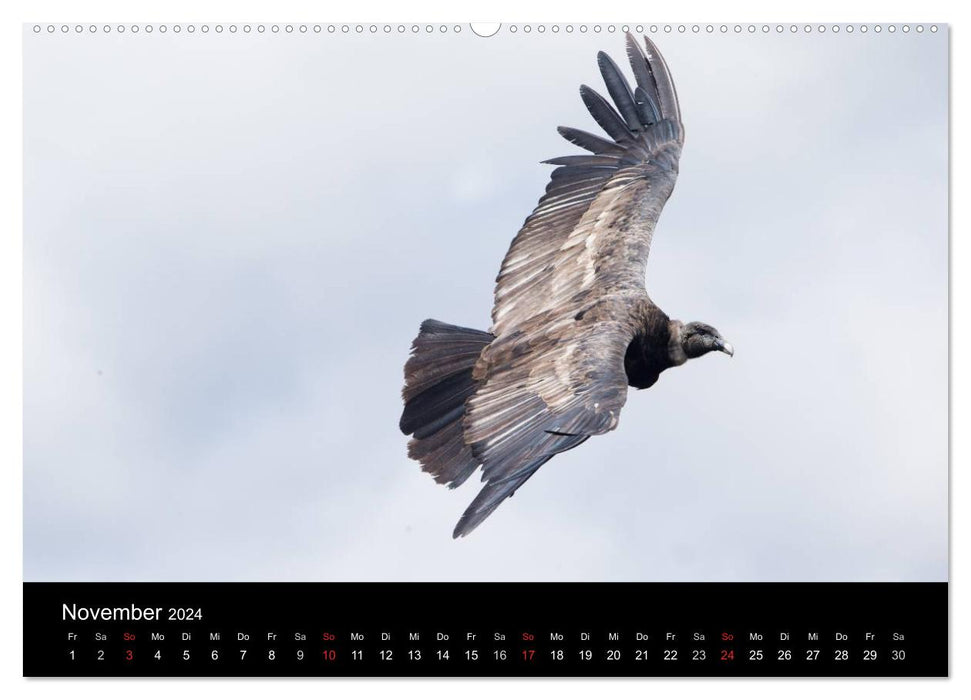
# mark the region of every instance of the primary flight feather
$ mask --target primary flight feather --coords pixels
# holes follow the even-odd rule
[[[481,465],[484,486],[455,526],[453,537],[466,536],[552,457],[616,427],[630,386],[641,389],[653,386],[662,371],[715,349],[733,355],[733,347],[710,325],[672,320],[652,302],[645,288],[645,271],[656,222],[675,185],[684,132],[676,92],[668,68],[654,44],[645,36],[644,48],[628,33],[627,52],[636,84],[633,90],[617,65],[604,52],[597,55],[600,70],[612,103],[584,84],[580,97],[608,138],[561,126],[558,133],[590,154],[565,156],[545,161],[556,166],[542,198],[511,244],[498,274],[490,333],[429,320],[422,324],[405,367],[404,409],[399,428],[411,438],[408,452],[439,482],[458,487]]]

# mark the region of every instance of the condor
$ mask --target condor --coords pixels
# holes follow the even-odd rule
[[[579,92],[591,115],[609,138],[562,126],[559,134],[590,153],[556,158],[545,162],[556,165],[544,195],[511,244],[498,275],[489,333],[429,320],[423,322],[405,367],[404,409],[399,428],[412,437],[407,450],[437,482],[458,487],[481,465],[484,486],[455,526],[453,537],[466,536],[552,457],[616,427],[630,385],[641,390],[652,386],[664,371],[715,350],[733,356],[734,350],[710,324],[673,320],[652,302],[645,288],[646,267],[656,222],[675,185],[684,134],[678,100],[667,65],[653,43],[645,37],[644,48],[628,33],[627,51],[636,85],[633,90],[615,63],[601,51],[597,61],[613,105],[586,85]]]

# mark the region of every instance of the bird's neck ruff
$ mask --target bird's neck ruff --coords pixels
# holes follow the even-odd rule
[[[683,323],[678,320],[671,320],[669,323],[669,332],[668,355],[672,366],[679,366],[685,363],[688,358],[683,347]]]
[[[680,336],[674,322],[669,321],[666,315],[649,301],[648,303],[640,307],[642,319],[625,355],[625,369],[628,379],[628,384],[638,389],[645,389],[654,385],[662,372],[671,367],[681,364],[687,359],[680,347]],[[675,347],[681,353],[679,357],[671,357]]]

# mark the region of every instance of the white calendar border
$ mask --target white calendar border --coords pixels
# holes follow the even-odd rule
[[[841,696],[879,693],[882,698],[908,698],[924,693],[968,696],[970,670],[962,671],[960,660],[971,658],[971,646],[962,636],[970,630],[968,588],[952,598],[951,668],[954,678],[948,681],[766,680],[485,680],[479,683],[465,680],[168,680],[156,682],[116,680],[22,680],[22,637],[16,626],[22,615],[22,417],[21,241],[22,203],[21,23],[40,21],[156,22],[174,17],[182,21],[319,19],[330,21],[394,21],[402,18],[465,23],[469,18],[511,21],[619,21],[639,19],[656,12],[660,21],[699,22],[819,22],[834,23],[911,22],[951,24],[952,60],[952,124],[971,123],[968,101],[968,47],[971,25],[957,3],[940,0],[860,2],[825,0],[785,5],[764,0],[665,2],[618,0],[598,4],[568,0],[525,3],[520,0],[462,3],[446,0],[415,0],[409,3],[365,0],[331,8],[306,0],[211,2],[204,0],[172,0],[134,4],[120,0],[46,1],[9,0],[0,12],[0,73],[3,89],[0,207],[0,329],[0,464],[5,478],[0,490],[0,556],[6,564],[2,587],[6,625],[0,628],[0,665],[6,697],[111,698],[137,694],[140,698],[203,697],[229,692],[239,698],[265,698],[269,692],[296,697],[320,697],[322,693],[371,697],[467,699],[551,695],[567,699],[607,693],[611,697],[644,697],[659,693],[688,697],[814,698],[820,694]],[[961,235],[961,202],[952,198],[952,357],[969,356],[969,263],[967,235]],[[970,424],[968,364],[953,363],[952,427]],[[952,193],[960,192],[969,179],[967,140],[961,130],[952,131]],[[952,505],[951,542],[967,541],[970,516]],[[968,464],[969,433],[953,432],[952,465]],[[968,576],[967,560],[952,545],[951,580],[960,585]],[[961,494],[962,474],[952,468],[952,494]]]

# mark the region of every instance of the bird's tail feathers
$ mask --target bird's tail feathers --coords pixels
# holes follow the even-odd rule
[[[419,461],[423,470],[431,474],[438,483],[447,484],[453,488],[463,483],[479,464],[472,454],[470,447],[464,443],[462,423],[466,401],[477,390],[472,370],[482,351],[495,337],[490,333],[452,325],[429,319],[422,323],[419,334],[412,343],[412,353],[405,366],[405,385],[403,391],[405,407],[398,426],[404,434],[413,436],[408,447],[409,456]]]

